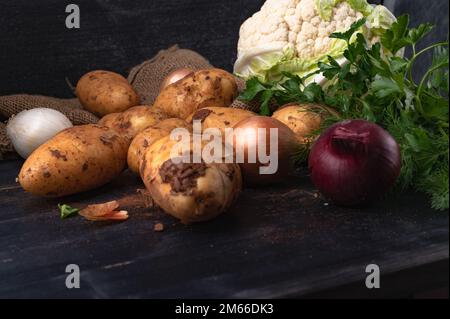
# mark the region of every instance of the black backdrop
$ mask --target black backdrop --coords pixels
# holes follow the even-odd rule
[[[71,92],[65,81],[66,76],[74,84],[83,73],[93,69],[109,69],[125,74],[131,67],[151,57],[159,51],[176,43],[182,47],[196,50],[208,58],[215,66],[231,70],[234,61],[239,28],[241,23],[259,9],[264,0],[81,0],[74,1],[56,0],[0,0],[0,20],[3,24],[0,28],[0,95],[20,93],[41,94],[63,97],[71,97]],[[448,26],[448,0],[411,1],[407,0],[386,0],[387,3],[396,3],[395,12],[411,12],[414,21],[432,21],[440,25],[436,34],[441,38],[446,38]],[[70,3],[77,3],[81,11],[81,29],[65,29],[65,7]]]

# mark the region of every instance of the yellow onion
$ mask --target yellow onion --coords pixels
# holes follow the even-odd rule
[[[234,127],[233,138],[233,143],[236,162],[240,164],[244,181],[248,185],[256,186],[259,185],[266,185],[283,181],[294,169],[293,161],[292,157],[298,144],[294,133],[289,127],[274,118],[262,116],[253,116],[240,122]],[[259,156],[258,151],[256,153],[256,161],[253,161],[248,152],[254,149],[258,150],[262,146],[262,153],[274,158],[278,161],[278,168],[274,174],[262,174],[260,169],[269,165]],[[279,146],[275,148],[276,144],[272,145],[276,151],[275,154],[271,154],[271,128],[277,129],[278,134],[273,136]],[[258,134],[260,128],[265,129],[265,145],[260,145],[264,140],[260,140]],[[239,158],[239,154],[240,150],[244,150],[243,163]]]
[[[182,68],[176,70],[172,72],[167,75],[162,83],[161,88],[161,90],[168,86],[177,82],[194,72],[192,69],[186,68]]]

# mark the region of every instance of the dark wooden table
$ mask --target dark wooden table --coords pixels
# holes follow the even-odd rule
[[[431,211],[426,198],[413,193],[390,197],[368,208],[352,210],[334,207],[316,195],[306,175],[301,172],[283,186],[260,190],[247,189],[229,213],[212,222],[193,226],[185,226],[158,211],[130,207],[130,221],[117,224],[94,224],[79,218],[60,221],[57,208],[58,201],[79,206],[132,196],[142,185],[137,178],[126,172],[114,182],[94,192],[60,200],[49,200],[37,198],[23,192],[14,181],[22,161],[11,160],[0,162],[0,297],[6,298],[45,297],[294,297],[304,296],[315,297],[403,297],[448,286],[449,228],[448,212]],[[0,14],[3,26],[0,37],[4,44],[0,52],[0,94],[31,93],[68,97],[72,94],[65,82],[66,77],[74,83],[85,71],[101,68],[114,70],[124,74],[132,67],[174,43],[199,51],[219,67],[231,69],[234,59],[240,23],[259,8],[263,0],[216,1],[209,0],[123,1],[78,1],[82,14],[80,31],[64,29],[65,2],[50,0],[33,1],[17,0],[2,3]],[[393,6],[397,13],[409,11],[416,19],[439,23],[437,37],[446,37],[448,26],[448,0],[433,0],[425,11],[421,1],[397,1]],[[368,290],[365,286],[365,267],[373,262],[381,267],[381,290]],[[68,290],[65,285],[65,266],[74,263],[81,268],[81,289]],[[161,233],[153,232],[153,224],[162,222],[166,229]]]
[[[138,179],[127,172],[111,184],[93,192],[59,200],[40,199],[23,192],[14,181],[21,161],[7,161],[0,165],[0,200],[1,204],[0,227],[0,297],[91,297],[95,298],[114,297],[188,298],[207,297],[297,297],[301,296],[360,297],[406,297],[415,293],[448,286],[449,226],[448,213],[430,211],[427,201],[419,195],[413,193],[388,198],[368,208],[351,210],[334,207],[316,195],[305,173],[300,173],[285,185],[262,190],[247,189],[233,208],[225,215],[209,223],[186,226],[156,210],[129,208],[130,220],[116,224],[99,224],[86,221],[80,217],[64,220],[59,219],[57,204],[62,201],[77,207],[133,195],[142,185]],[[365,267],[370,264],[377,264],[381,270],[381,289],[372,291],[365,287]],[[81,270],[81,289],[68,290],[65,285],[65,267],[69,264],[78,264]],[[165,232],[154,232],[153,227],[158,221],[165,225]]]

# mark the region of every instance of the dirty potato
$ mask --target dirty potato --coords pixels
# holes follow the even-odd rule
[[[167,136],[155,142],[146,152],[140,166],[140,173],[146,187],[155,202],[159,206],[167,213],[179,219],[184,223],[203,222],[214,218],[226,211],[240,193],[242,186],[242,178],[239,166],[235,164],[215,163],[208,164],[203,159],[198,163],[177,163],[179,158],[171,156],[172,150],[178,142],[172,140]],[[189,141],[187,146],[192,154],[192,146]],[[184,153],[178,153],[181,157]]]
[[[160,108],[171,117],[175,117],[185,119],[197,110],[203,108],[211,106],[227,107],[231,105],[238,94],[237,86],[234,76],[224,70],[216,69],[209,70],[204,70],[193,73],[163,89],[157,98],[154,105]]]
[[[76,93],[82,106],[87,110],[99,116],[103,116],[109,114],[122,112],[134,106],[139,105],[140,100],[138,95],[125,78],[119,74],[113,72],[100,70],[90,72],[81,77],[76,87]]]
[[[170,118],[162,121],[158,124],[152,126],[146,129],[137,135],[133,140],[129,148],[128,152],[128,156],[127,160],[129,169],[135,173],[139,175],[139,164],[145,152],[154,142],[163,137],[170,135],[173,130],[177,128],[185,128],[190,130],[189,125],[184,120],[175,118]]]
[[[98,124],[112,128],[121,135],[126,137],[131,141],[139,133],[150,126],[154,125],[167,118],[166,114],[162,112],[161,109],[149,106],[135,106],[122,113],[109,114],[101,119]]]
[[[207,107],[198,110],[189,116],[186,121],[192,125],[193,121],[200,121],[201,125],[202,131],[206,129],[213,128],[220,129],[222,136],[225,136],[225,129],[234,127],[238,123],[243,120],[256,115],[256,114],[250,111],[241,109],[234,108],[220,107]]]
[[[295,134],[298,141],[302,143],[308,142],[311,135],[320,128],[324,117],[332,109],[328,109],[323,106],[314,104],[289,104],[282,107],[273,114],[272,117],[280,121],[289,127]]]
[[[18,177],[19,182],[25,191],[41,196],[50,197],[59,197],[73,194],[93,189],[108,183],[122,172],[126,165],[126,157],[128,144],[126,140],[120,136],[113,130],[106,127],[95,125],[82,125],[67,129],[58,134],[33,152],[23,165]]]

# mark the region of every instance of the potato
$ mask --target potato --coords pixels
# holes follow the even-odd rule
[[[242,188],[242,178],[239,166],[235,164],[216,163],[208,164],[203,161],[199,163],[175,163],[170,153],[177,142],[172,140],[167,136],[155,142],[147,151],[141,163],[140,173],[146,187],[154,201],[167,213],[179,219],[185,224],[206,221],[216,217],[227,210],[239,194]]]
[[[120,174],[126,166],[126,157],[128,144],[126,140],[119,136],[114,130],[93,124],[72,127],[63,131],[38,148],[25,162],[19,174],[19,182],[25,191],[41,196],[50,197],[60,197],[94,189],[107,183]]]
[[[135,106],[122,113],[109,114],[101,119],[98,124],[112,128],[122,136],[126,137],[131,141],[139,133],[151,126],[157,124],[162,120],[166,119],[167,115],[163,113],[161,109],[148,106]]]
[[[116,73],[112,72],[99,70],[90,72],[81,77],[76,87],[76,93],[82,106],[87,110],[97,115],[102,116],[109,114],[122,112],[134,106],[139,105],[140,98],[128,82],[126,78]]]
[[[211,106],[226,107],[231,105],[236,97],[238,92],[236,82],[233,75],[223,70],[217,69],[199,71],[187,76],[179,81],[163,89],[156,100],[154,106],[160,108],[171,117],[175,117],[185,119],[197,110],[203,108]]]
[[[172,131],[176,128],[183,128],[190,129],[188,124],[184,120],[175,118],[170,118],[162,121],[158,124],[152,126],[146,129],[137,135],[133,140],[129,148],[128,152],[128,156],[127,160],[129,169],[135,173],[139,175],[139,165],[144,153],[154,142],[163,137],[170,135]]]
[[[295,134],[299,142],[304,143],[309,141],[309,136],[319,129],[320,129],[324,114],[327,110],[324,106],[312,104],[289,104],[282,107],[273,114],[272,117],[280,121],[289,127]]]
[[[98,123],[97,124],[101,126],[105,126],[111,128],[113,128],[118,125],[119,121],[121,121],[122,113],[112,113],[107,115],[106,115],[100,119]]]
[[[189,123],[193,123],[193,120],[197,120],[201,121],[202,125],[202,131],[209,128],[217,128],[221,130],[222,136],[225,136],[225,128],[231,128],[241,121],[248,118],[257,115],[251,111],[240,109],[235,108],[219,107],[207,107],[198,110],[189,116],[186,121]]]

